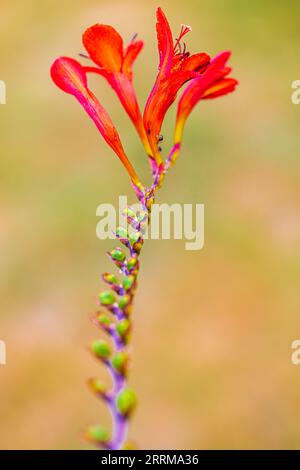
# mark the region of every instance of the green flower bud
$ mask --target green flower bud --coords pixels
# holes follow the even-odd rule
[[[112,259],[117,261],[122,262],[126,259],[126,255],[125,254],[120,248],[116,248],[110,252],[110,255]]]
[[[137,265],[137,258],[133,257],[129,259],[128,258],[127,265],[128,269],[131,270]]]
[[[117,228],[116,233],[117,237],[126,239],[128,238],[128,234],[127,230],[123,227],[122,228],[121,226]]]
[[[136,215],[132,209],[128,207],[124,209],[123,214],[130,218],[131,219],[136,219]]]
[[[108,316],[108,315],[101,313],[103,314],[100,314],[97,318],[98,322],[103,326],[105,327],[110,325],[111,323],[111,321],[109,317]]]
[[[99,425],[95,425],[89,427],[86,432],[86,438],[90,440],[99,443],[104,443],[108,441],[109,439],[109,435],[106,429],[103,427]]]
[[[102,276],[103,280],[109,284],[118,284],[118,280],[116,276],[112,274],[108,273],[104,273]]]
[[[126,295],[122,296],[119,301],[118,304],[118,305],[120,309],[124,309],[128,304],[130,301],[130,297],[127,293]]]
[[[132,286],[135,280],[135,277],[132,275],[128,275],[130,276],[127,276],[123,279],[122,284],[122,285],[125,290],[129,290]]]
[[[101,394],[105,394],[107,391],[107,386],[102,382],[98,379],[90,379],[89,382],[89,384],[92,390],[96,393]]]
[[[134,248],[135,252],[140,253],[143,243],[143,240],[142,240],[138,242],[137,241],[134,245]]]
[[[122,415],[129,415],[133,410],[136,404],[137,398],[135,392],[131,389],[127,388],[125,389],[119,393],[116,399],[116,404],[119,411]]]
[[[134,231],[136,232],[132,232],[129,236],[129,240],[131,244],[132,245],[133,245],[142,237],[142,233],[139,231]]]
[[[99,294],[99,300],[102,305],[104,305],[108,306],[113,304],[116,300],[114,295],[109,291],[104,291]]]
[[[118,352],[114,354],[111,360],[111,363],[115,370],[116,370],[120,373],[123,373],[125,370],[125,368],[127,360],[127,355],[123,352]]]
[[[118,334],[123,338],[129,330],[130,326],[130,324],[128,320],[126,319],[124,319],[117,323],[116,328]]]
[[[92,352],[98,357],[102,359],[106,359],[110,356],[111,352],[111,349],[109,345],[106,341],[102,340],[96,340],[92,343],[91,348]]]

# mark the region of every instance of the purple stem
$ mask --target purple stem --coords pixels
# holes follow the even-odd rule
[[[108,403],[111,412],[113,429],[112,434],[112,438],[108,445],[109,449],[114,450],[120,450],[123,446],[127,437],[128,421],[127,417],[122,415],[117,409],[116,400],[118,394],[122,391],[126,384],[126,380],[125,376],[114,370],[108,362],[107,366],[110,373],[112,377],[113,385],[113,389],[112,394]],[[123,341],[121,342],[116,334],[112,334],[113,339],[116,351],[121,351],[124,347]]]

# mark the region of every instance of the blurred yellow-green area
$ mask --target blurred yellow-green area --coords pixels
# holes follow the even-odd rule
[[[205,247],[199,251],[185,251],[184,240],[147,240],[142,256],[142,267],[135,309],[130,384],[139,395],[139,404],[130,426],[130,438],[141,449],[299,449],[300,439],[300,366],[291,364],[292,342],[300,337],[300,136],[300,106],[291,104],[292,82],[299,79],[300,5],[298,1],[244,0],[187,0],[179,2],[161,0],[176,37],[182,22],[193,26],[187,41],[190,52],[205,51],[213,55],[223,50],[232,49],[233,76],[241,82],[236,92],[222,99],[200,103],[190,117],[185,131],[183,152],[158,195],[157,202],[205,204]],[[61,54],[76,58],[83,49],[80,36],[86,27],[98,22],[114,25],[128,42],[135,32],[146,44],[134,67],[134,82],[140,102],[143,107],[156,76],[158,60],[155,27],[157,1],[147,0],[42,0],[2,1],[0,8],[0,79],[7,83],[7,105],[0,105],[0,178],[1,308],[0,339],[7,343],[7,364],[0,366],[0,449],[82,449],[90,447],[81,440],[82,429],[95,422],[110,426],[110,417],[104,405],[91,395],[85,385],[86,378],[94,375],[108,381],[105,370],[88,354],[87,347],[99,334],[87,318],[95,308],[95,298],[101,287],[100,274],[111,267],[105,253],[115,242],[96,239],[96,207],[103,202],[116,204],[121,193],[134,203],[134,196],[124,169],[75,100],[59,91],[50,80],[49,69],[53,60]],[[150,181],[147,160],[134,129],[109,86],[100,76],[91,78],[91,88],[109,112],[121,136],[127,153],[143,180]],[[163,130],[165,155],[171,146],[175,112],[170,110]]]

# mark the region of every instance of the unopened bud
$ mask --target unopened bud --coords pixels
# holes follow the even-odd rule
[[[127,291],[130,290],[135,280],[135,277],[132,275],[128,275],[130,276],[127,276],[123,279],[122,284],[123,288]]]
[[[109,291],[104,291],[99,294],[99,300],[102,305],[108,306],[113,304],[116,300],[114,295]]]
[[[118,371],[119,373],[123,374],[125,371],[127,360],[127,355],[123,352],[118,352],[114,354],[111,360],[111,363],[114,369]]]
[[[98,315],[97,319],[100,325],[104,327],[104,328],[108,328],[110,326],[111,322],[111,321],[108,315],[102,313]]]
[[[126,319],[124,319],[119,322],[118,322],[116,326],[116,330],[120,337],[123,338],[125,337],[128,332],[130,327],[130,322]]]
[[[92,352],[98,357],[102,359],[106,359],[110,356],[111,352],[111,349],[109,345],[106,341],[102,340],[96,340],[92,343],[91,348]]]
[[[91,441],[101,444],[102,443],[107,443],[109,439],[109,435],[106,429],[103,427],[99,425],[95,425],[89,427],[86,432],[86,438]]]
[[[128,238],[128,234],[127,230],[123,227],[121,227],[121,226],[117,228],[116,233],[117,237],[122,239],[126,239]]]
[[[139,241],[142,236],[142,233],[139,231],[136,231],[132,232],[129,236],[129,240],[131,244],[132,245],[133,245]]]
[[[118,304],[118,305],[120,309],[124,309],[128,304],[130,301],[130,297],[127,293],[126,295],[122,296],[119,301]]]
[[[127,262],[127,267],[130,271],[131,270],[137,265],[137,258],[133,257],[131,258],[129,258]]]
[[[117,407],[119,411],[122,415],[128,416],[133,410],[135,406],[137,401],[135,392],[132,389],[126,388],[118,394],[116,401]]]
[[[103,279],[106,283],[111,284],[117,284],[118,282],[118,281],[117,277],[113,274],[108,273],[104,273],[102,276]]]
[[[128,207],[124,209],[123,214],[127,216],[129,218],[134,220],[136,219],[136,215],[132,209]]]
[[[122,262],[126,259],[126,255],[125,254],[120,248],[115,248],[117,249],[114,249],[109,253],[112,259],[116,261]]]
[[[93,391],[94,392],[100,395],[105,395],[107,391],[107,387],[103,382],[98,379],[90,379],[89,382],[88,381],[90,387]]]

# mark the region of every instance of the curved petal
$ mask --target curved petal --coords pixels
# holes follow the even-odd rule
[[[145,130],[141,113],[132,82],[127,77],[124,73],[108,73],[103,69],[96,67],[84,67],[85,72],[89,72],[96,73],[103,76],[108,82],[115,92],[122,105],[135,127],[140,137],[148,156],[152,158],[152,153]]]
[[[108,25],[96,24],[85,31],[82,38],[83,44],[92,60],[100,67],[102,67],[109,72],[116,72],[121,70],[123,59],[123,40],[117,31],[112,27]]]
[[[126,77],[130,80],[132,80],[132,66],[135,60],[143,47],[143,41],[134,41],[136,42],[131,42],[127,47],[124,52],[124,57],[122,67],[122,71]]]
[[[136,185],[141,186],[135,171],[127,157],[122,146],[119,136],[108,114],[91,91],[87,88],[87,81],[86,74],[83,67],[75,60],[65,57],[59,57],[53,64],[51,68],[51,77],[56,85],[65,92],[74,96],[78,100],[97,127],[103,137],[108,144],[114,151],[123,163],[132,180]]]
[[[224,78],[226,79],[222,79],[207,90],[203,93],[202,99],[213,99],[227,94],[234,91],[238,83],[238,81],[234,79],[230,78]]]
[[[199,73],[204,71],[210,63],[210,57],[208,54],[204,53],[198,53],[190,56],[184,61],[182,69],[185,70],[190,70],[199,72]]]
[[[168,77],[167,79],[158,81],[152,91],[147,102],[144,115],[144,124],[153,153],[157,153],[157,143],[159,135],[165,115],[176,98],[178,92],[182,85],[196,76],[195,72],[189,71],[180,71]]]
[[[52,79],[57,86],[62,90],[67,93],[77,96],[81,95],[86,90],[87,86],[87,79],[86,74],[80,63],[73,59],[65,57],[61,57],[56,59],[52,66],[50,71]]]
[[[234,90],[238,82],[233,79],[225,79],[224,77],[231,72],[231,68],[225,66],[230,56],[230,52],[225,51],[214,58],[203,74],[193,79],[185,89],[179,101],[178,105],[176,121],[174,141],[175,145],[181,142],[184,126],[187,118],[197,103],[202,99],[212,99],[226,94]]]
[[[156,11],[157,19],[156,27],[157,33],[158,45],[160,61],[159,66],[159,70],[164,73],[168,70],[170,70],[172,65],[173,49],[173,39],[171,30],[169,24],[165,15],[160,7]]]

